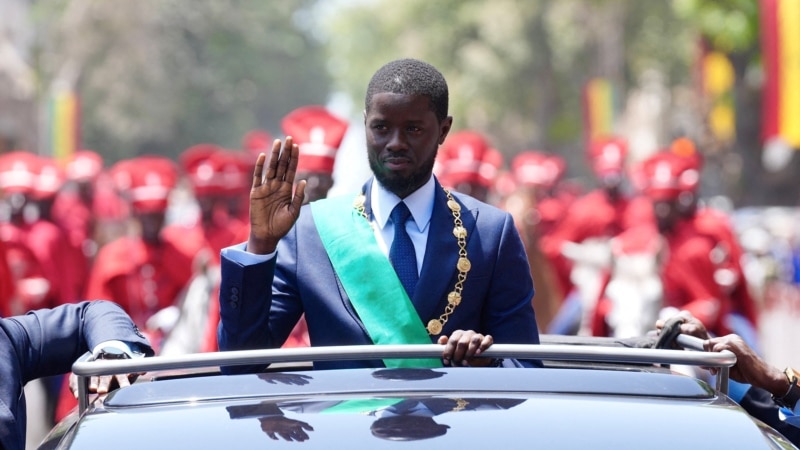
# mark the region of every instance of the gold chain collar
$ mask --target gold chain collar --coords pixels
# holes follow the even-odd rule
[[[447,205],[452,214],[454,223],[453,234],[457,240],[459,251],[459,257],[456,266],[459,273],[456,281],[452,290],[447,296],[448,304],[439,318],[430,320],[427,325],[427,330],[430,335],[439,335],[442,331],[444,326],[455,309],[460,304],[462,297],[463,285],[471,268],[471,263],[467,256],[466,244],[467,230],[463,227],[463,223],[461,219],[461,209],[460,204],[456,202],[447,188],[443,188],[448,199]],[[365,209],[366,196],[362,193],[357,196],[353,204],[358,213],[369,222]]]

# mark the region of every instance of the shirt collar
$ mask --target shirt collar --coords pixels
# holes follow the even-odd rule
[[[386,226],[391,212],[400,201],[404,201],[409,209],[416,225],[419,231],[422,232],[427,228],[431,218],[434,201],[435,181],[432,175],[426,183],[404,199],[400,199],[396,194],[390,192],[375,179],[371,188],[371,208],[376,223],[382,229]]]

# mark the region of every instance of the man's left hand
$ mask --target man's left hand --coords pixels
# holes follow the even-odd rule
[[[489,358],[478,357],[493,344],[493,337],[490,335],[485,335],[469,330],[465,331],[461,330],[455,330],[449,337],[445,336],[441,336],[438,340],[439,344],[446,345],[442,354],[442,358],[445,365],[456,366],[463,366],[484,367],[489,365],[493,361]]]
[[[123,374],[99,376],[91,376],[88,389],[89,393],[96,393],[101,395],[106,394],[115,389],[128,386],[136,380],[142,374],[137,373],[133,374]],[[78,377],[72,372],[69,378],[69,387],[75,397],[78,398]]]

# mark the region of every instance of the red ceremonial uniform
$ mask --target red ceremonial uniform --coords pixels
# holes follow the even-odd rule
[[[31,220],[24,215],[24,209],[17,209],[11,216],[9,221],[0,225],[0,232],[6,242],[23,246],[33,254],[44,277],[49,282],[49,293],[43,306],[55,306],[59,304],[79,301],[82,297],[82,281],[86,279],[85,261],[77,256],[69,244],[65,233],[55,224],[48,219],[41,217]],[[3,155],[0,159],[0,187],[6,195],[19,195],[26,199],[27,204],[38,204],[40,215],[50,213],[41,208],[49,204],[64,182],[62,174],[51,159],[38,156],[30,152],[16,151]]]
[[[594,140],[588,148],[589,163],[601,187],[581,196],[570,203],[562,219],[551,233],[542,237],[542,250],[548,257],[556,261],[555,266],[561,269],[561,279],[570,286],[564,292],[581,292],[572,285],[571,275],[574,265],[572,261],[562,255],[562,250],[567,242],[582,243],[591,239],[604,240],[608,241],[624,233],[655,235],[655,223],[653,215],[652,203],[646,197],[622,191],[622,183],[625,177],[627,149],[625,142],[616,138]],[[602,317],[607,304],[605,297],[605,288],[610,279],[611,274],[608,267],[600,275],[598,299],[582,299],[584,308],[593,304],[593,311],[583,311],[582,332],[586,332],[586,328],[590,326],[592,334],[601,335],[607,334]],[[587,317],[593,317],[591,326],[586,323]]]
[[[4,248],[6,265],[11,281],[5,284],[5,274],[2,279],[3,285],[0,289],[4,292],[5,302],[0,304],[0,314],[6,317],[23,314],[31,310],[48,307],[54,304],[50,291],[51,287],[49,281],[44,277],[38,261],[31,251],[25,246],[16,242],[6,242],[0,228],[0,241]]]
[[[3,235],[8,237],[10,241],[17,242],[29,249],[36,259],[43,275],[50,284],[51,297],[52,303],[44,306],[50,307],[65,303],[77,302],[83,295],[81,280],[85,280],[85,261],[68,243],[64,232],[53,223],[39,220],[31,224],[17,225],[9,223],[0,225]]]
[[[590,238],[611,238],[633,227],[643,226],[655,228],[652,210],[652,204],[646,197],[618,192],[614,195],[610,194],[608,189],[603,188],[594,190],[570,203],[567,213],[552,234],[544,237],[543,250],[549,255],[560,258],[561,246],[567,241],[579,243]],[[589,157],[592,168],[599,180],[611,178],[620,179],[624,176],[626,149],[624,142],[614,138],[596,141],[590,146]]]
[[[98,299],[110,299],[121,305],[140,328],[145,329],[146,322],[152,315],[162,309],[172,305],[190,278],[192,271],[192,256],[184,253],[180,246],[167,240],[156,245],[144,242],[140,237],[126,237],[118,239],[104,246],[99,253],[90,280],[87,297]]]
[[[184,151],[180,159],[186,179],[188,180],[200,210],[200,216],[192,226],[171,226],[166,228],[163,233],[168,240],[177,240],[188,243],[194,247],[190,252],[196,255],[194,277],[206,277],[213,285],[206,296],[194,291],[194,298],[184,298],[183,308],[202,308],[204,312],[202,329],[196,330],[198,345],[196,351],[217,351],[216,332],[219,316],[218,308],[219,270],[219,254],[222,249],[246,239],[246,227],[238,218],[230,215],[226,204],[232,196],[242,196],[240,186],[245,185],[250,178],[249,167],[244,165],[242,156],[212,144],[198,144]],[[186,346],[177,347],[166,344],[170,351],[186,351]]]
[[[529,189],[535,200],[536,215],[534,219],[528,219],[534,221],[535,233],[538,238],[536,243],[541,251],[542,240],[556,231],[574,199],[558,194],[557,187],[566,169],[566,164],[564,160],[557,156],[530,150],[517,154],[511,162],[511,170],[516,186]],[[568,292],[571,287],[571,283],[569,279],[569,268],[564,259],[552,254],[543,253],[554,270],[555,276],[562,294]]]
[[[724,318],[731,310],[730,298],[715,280],[716,265],[712,261],[710,256],[715,246],[715,242],[707,236],[702,234],[689,221],[678,225],[675,230],[667,234],[668,254],[663,270],[664,296],[664,305],[687,310],[704,323],[710,332],[720,336],[730,333],[724,322]]]
[[[697,221],[695,216],[687,218],[680,213],[678,198],[686,189],[697,185],[697,170],[687,159],[670,151],[662,151],[652,156],[643,164],[642,173],[645,193],[662,207],[661,231],[667,243],[668,249],[662,272],[665,306],[688,310],[705,324],[709,331],[718,335],[728,334],[731,330],[726,326],[725,318],[732,310],[731,296],[718,281],[719,270],[729,264],[730,259],[715,257],[720,241],[717,235],[721,232],[717,225],[712,225],[716,220],[701,219]]]
[[[53,158],[40,157],[41,164],[39,172],[38,182],[33,191],[33,199],[39,203],[42,210],[42,218],[32,225],[30,246],[38,258],[46,258],[47,261],[41,260],[41,265],[47,277],[53,276],[61,281],[57,284],[60,299],[58,303],[70,303],[84,300],[85,285],[89,270],[89,260],[83,252],[81,247],[73,245],[67,230],[63,228],[54,215],[54,205],[62,191],[67,179],[65,171],[61,169]],[[43,223],[49,224],[46,228]]]
[[[77,249],[87,258],[92,258],[96,253],[98,246],[95,237],[96,214],[94,210],[95,190],[95,184],[103,169],[103,161],[100,155],[90,150],[81,150],[73,154],[65,169],[68,182],[64,189],[57,195],[53,208],[53,219],[67,234],[70,244]]]
[[[16,287],[16,280],[14,279],[8,264],[8,256],[6,246],[0,238],[0,316],[7,317],[12,315],[10,309],[11,303]]]
[[[714,274],[714,278],[721,288],[730,298],[732,312],[740,315],[749,321],[754,330],[757,326],[758,312],[754,299],[751,295],[742,265],[743,251],[727,215],[721,211],[711,208],[697,208],[696,202],[685,212],[686,220],[693,222],[693,227],[711,239],[715,244],[711,257],[717,268]],[[679,178],[679,187],[681,191],[690,194],[696,200],[703,160],[692,141],[686,138],[678,138],[670,145],[670,152],[679,157],[684,169]],[[743,330],[733,330],[741,333]]]
[[[163,222],[169,194],[177,181],[178,172],[173,162],[165,158],[156,156],[145,156],[120,162],[112,168],[114,178],[123,195],[131,202],[132,210],[140,225],[143,234],[136,236],[124,236],[107,244],[100,249],[91,273],[86,297],[107,299],[117,302],[126,310],[140,329],[146,330],[147,320],[156,312],[175,303],[176,299],[191,277],[194,256],[190,250],[194,244],[184,242],[185,236],[179,236],[178,240],[168,233],[163,233]]]
[[[746,278],[741,264],[743,251],[727,215],[720,211],[710,208],[699,208],[692,218],[694,227],[701,233],[712,238],[716,245],[711,257],[716,258],[719,267],[715,273],[715,279],[729,295],[731,300],[731,310],[742,315],[756,327],[758,322],[758,311],[754,300],[750,293]]]

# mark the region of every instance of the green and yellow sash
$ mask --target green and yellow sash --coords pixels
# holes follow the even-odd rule
[[[408,344],[431,344],[428,333],[387,257],[381,252],[369,223],[352,207],[352,199],[339,197],[311,202],[312,217],[332,265],[357,313],[364,324],[373,343],[377,345]],[[441,361],[434,359],[384,359],[385,367],[442,367]]]

